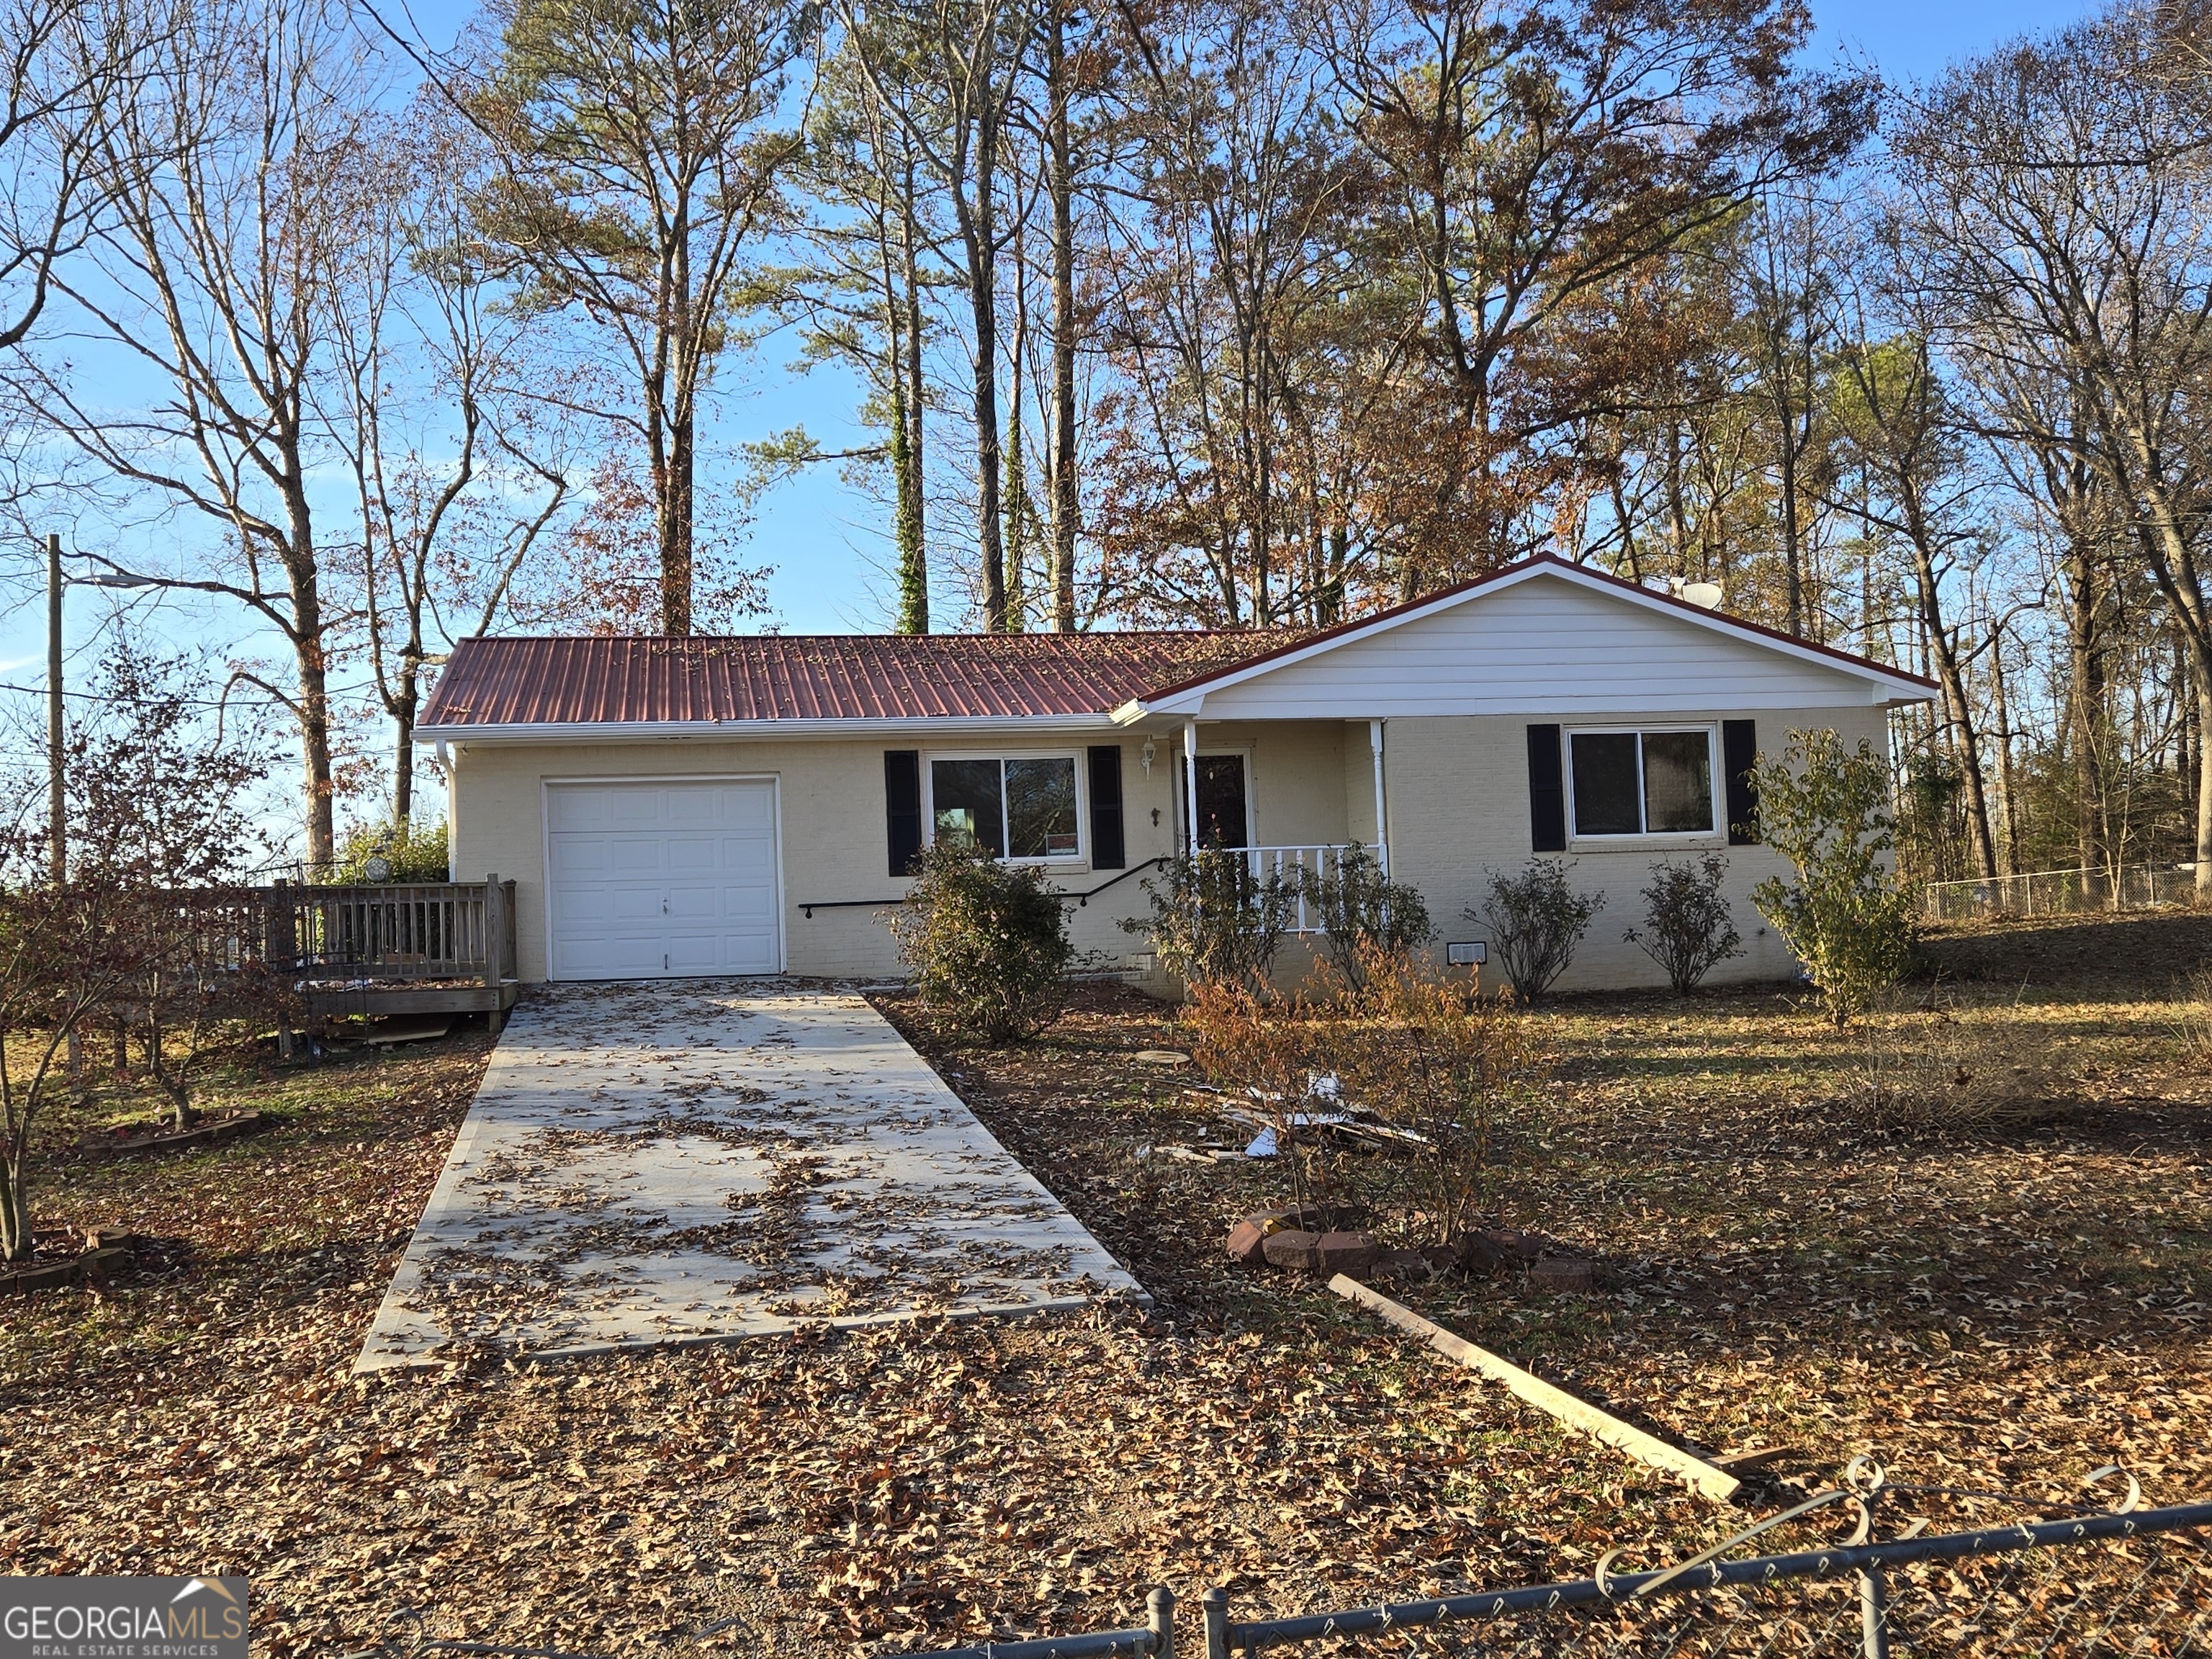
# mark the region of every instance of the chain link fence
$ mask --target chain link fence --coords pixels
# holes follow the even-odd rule
[[[2191,905],[2196,902],[2195,865],[2160,866],[2136,865],[2111,869],[2076,869],[1928,884],[1923,889],[1924,914],[1930,921],[1958,921],[2002,916],[2058,915]]]
[[[2050,1520],[2014,1519],[1966,1531],[1936,1530],[1934,1521],[2009,1497],[1887,1483],[1878,1468],[1862,1461],[1840,1484],[1677,1565],[1646,1571],[1616,1571],[1623,1552],[1610,1553],[1587,1579],[1293,1617],[1241,1619],[1219,1588],[1199,1596],[1204,1659],[1263,1655],[1483,1656],[1485,1659],[1767,1659],[1767,1656],[1961,1656],[1963,1659],[2033,1655],[2053,1658],[2212,1659],[2212,1553],[2198,1529],[2212,1528],[2212,1503],[2142,1510],[2134,1481],[2118,1510]],[[1083,1659],[1113,1654],[1175,1659],[1176,1598],[1160,1589],[1151,1593],[1145,1624],[1121,1630],[972,1646],[940,1652],[932,1659]],[[1778,1554],[1744,1554],[1755,1540],[1832,1522],[1839,1510],[1856,1514],[1856,1528],[1839,1542]]]

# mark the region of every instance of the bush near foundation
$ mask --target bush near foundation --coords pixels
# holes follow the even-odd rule
[[[921,854],[918,876],[903,904],[887,916],[902,963],[912,971],[916,994],[932,1014],[961,1034],[994,1046],[1033,1036],[1059,1018],[1066,1006],[1068,973],[1074,958],[1063,905],[1037,867],[1002,862],[981,851],[941,842]]]

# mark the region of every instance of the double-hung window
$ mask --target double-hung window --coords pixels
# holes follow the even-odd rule
[[[1704,728],[1576,730],[1568,732],[1572,831],[1577,838],[1712,834],[1718,822],[1714,793],[1715,766],[1712,729]]]
[[[933,838],[939,842],[987,848],[996,858],[1073,860],[1080,856],[1076,761],[1073,756],[978,758],[932,758],[929,769],[930,819]]]

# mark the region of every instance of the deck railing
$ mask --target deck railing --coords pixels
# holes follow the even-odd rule
[[[473,980],[495,986],[515,972],[514,883],[492,877],[482,882],[311,886],[281,884],[256,890],[263,906],[267,957],[309,977],[400,981]]]

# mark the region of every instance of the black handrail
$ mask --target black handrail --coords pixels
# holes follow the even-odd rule
[[[1073,900],[1086,907],[1090,898],[1146,870],[1172,861],[1168,855],[1159,855],[1125,870],[1095,888],[1078,892],[1060,890],[1052,895],[1063,902]],[[811,919],[817,908],[881,908],[903,904],[904,896],[880,899],[801,902],[799,907],[805,918]]]

